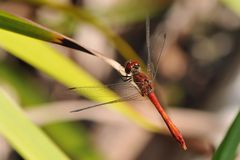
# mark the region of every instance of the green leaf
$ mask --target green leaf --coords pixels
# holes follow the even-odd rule
[[[65,57],[61,54],[57,52],[52,48],[40,41],[24,36],[15,33],[0,29],[0,46],[12,54],[26,62],[30,64],[41,71],[46,73],[58,81],[65,85],[69,87],[76,86],[82,86],[83,84],[86,86],[102,86],[101,83],[96,80],[89,75],[81,69],[74,63],[70,60]],[[159,132],[159,127],[154,125],[132,109],[130,106],[125,103],[117,103],[109,108],[116,110],[126,116],[137,124],[143,127],[148,130],[152,131]],[[117,100],[118,96],[109,90],[105,89],[105,90],[93,92],[81,92],[80,94],[85,96],[93,100],[100,102],[105,102],[113,99],[113,98]],[[99,94],[104,96],[98,96]]]
[[[0,10],[0,27],[4,29],[8,30],[22,34],[39,39],[46,41],[53,41],[51,42],[57,41],[57,36],[53,33],[41,27],[36,24],[35,25],[31,22],[26,19],[20,18],[19,18],[8,13]]]
[[[32,159],[36,160],[51,159],[65,160],[69,159],[44,133],[30,121],[26,117],[24,113],[13,101],[10,96],[5,93],[3,89],[0,88],[0,110],[1,108],[0,117],[0,132],[18,152],[26,159]]]
[[[229,129],[220,145],[214,155],[212,159],[215,160],[234,160],[236,157],[237,148],[238,148],[240,141],[240,111],[239,111],[235,119]]]
[[[39,25],[33,22],[23,18],[17,17],[6,12],[0,10],[0,28],[14,32],[25,35],[30,37],[49,42],[58,44],[64,46],[79,50],[86,53],[94,55],[93,53],[84,47],[80,45],[73,40],[59,33],[53,31],[49,29]]]

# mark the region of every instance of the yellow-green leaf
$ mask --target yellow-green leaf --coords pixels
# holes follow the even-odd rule
[[[10,97],[10,96],[5,93],[3,89],[0,88],[0,111],[1,109],[0,116],[0,132],[19,153],[26,159],[38,160],[49,159],[67,160],[69,159],[51,140],[37,127],[27,118],[24,113],[20,108],[20,107],[16,105]]]

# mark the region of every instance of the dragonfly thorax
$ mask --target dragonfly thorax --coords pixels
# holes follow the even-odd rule
[[[140,63],[138,61],[134,60],[130,60],[126,62],[125,66],[125,70],[126,74],[134,74],[132,75],[137,74],[141,71]]]
[[[142,96],[148,96],[149,93],[153,92],[153,85],[151,81],[148,76],[144,73],[142,72],[137,73],[139,74],[135,74],[131,77],[133,77],[134,84],[135,83],[140,91]]]

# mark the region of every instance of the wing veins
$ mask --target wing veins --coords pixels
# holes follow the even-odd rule
[[[134,100],[134,98],[138,96],[137,94],[132,94],[134,95],[124,97],[110,101],[102,103],[96,104],[97,105],[92,105],[87,107],[83,107],[83,108],[70,111],[71,113],[75,112],[79,112],[85,110],[97,107],[106,105],[114,103],[117,103],[125,101],[129,101]]]

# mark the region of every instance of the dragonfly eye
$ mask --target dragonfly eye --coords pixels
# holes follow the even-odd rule
[[[130,74],[132,66],[131,68],[131,66],[128,62],[127,64],[126,62],[125,69],[126,74]]]
[[[131,61],[127,61],[125,65],[125,71],[128,75],[129,74],[132,72],[139,70],[140,66],[139,62],[137,61],[129,60]]]

